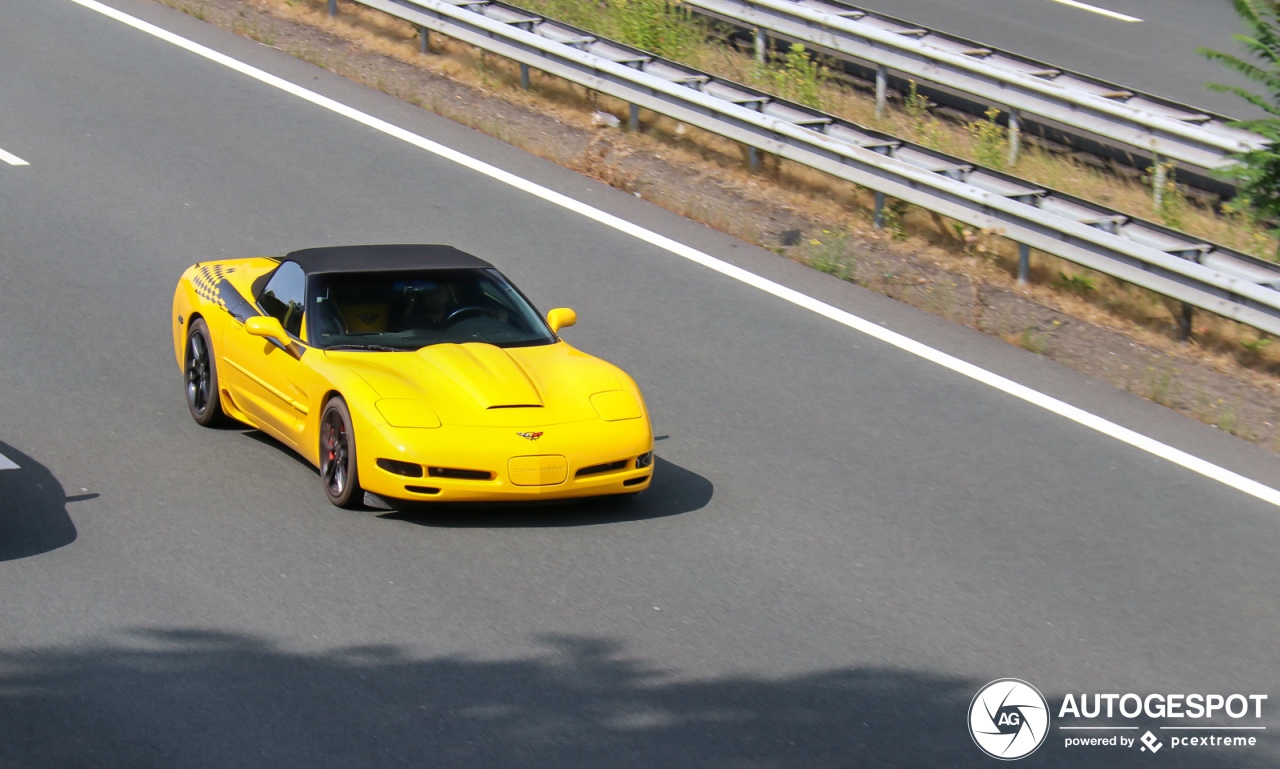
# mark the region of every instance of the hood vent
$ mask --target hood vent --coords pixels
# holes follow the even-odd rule
[[[543,406],[540,392],[520,365],[503,349],[488,344],[468,343],[464,344],[442,344],[430,346],[418,351],[419,356],[465,391],[484,409]]]

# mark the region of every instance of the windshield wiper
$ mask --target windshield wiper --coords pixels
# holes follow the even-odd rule
[[[337,344],[325,347],[326,350],[356,350],[369,351],[392,352],[406,351],[404,349],[372,344]]]

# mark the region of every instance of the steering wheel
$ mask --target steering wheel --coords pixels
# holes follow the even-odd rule
[[[485,314],[488,312],[486,308],[475,306],[466,306],[455,310],[447,316],[446,321],[452,323],[462,315],[473,313]]]

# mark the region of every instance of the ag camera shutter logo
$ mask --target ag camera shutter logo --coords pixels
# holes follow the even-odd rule
[[[1019,759],[1031,754],[1041,746],[1047,737],[1049,728],[1049,712],[1047,702],[1036,688],[1025,681],[1008,678],[989,682],[974,696],[969,709],[969,732],[979,748],[992,757],[1003,760]]]

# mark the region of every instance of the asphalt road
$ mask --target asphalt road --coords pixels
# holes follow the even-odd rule
[[[1265,90],[1195,52],[1202,47],[1238,55],[1241,51],[1232,36],[1246,31],[1229,0],[1092,0],[1088,3],[1066,4],[1061,0],[860,0],[854,4],[1025,55],[1066,68],[1230,116],[1253,117],[1256,109],[1236,96],[1209,91],[1204,84],[1214,82],[1241,85],[1255,92]],[[1079,5],[1134,18],[1141,21],[1126,21]]]
[[[18,468],[0,469],[0,767],[704,767],[991,766],[965,728],[969,701],[985,682],[1011,675],[1034,683],[1055,707],[1068,692],[1269,694],[1255,748],[1067,749],[1059,726],[1026,766],[1280,766],[1276,729],[1279,509],[583,217],[143,34],[67,0],[11,0],[0,33],[0,147],[31,165],[0,164],[0,454]],[[541,307],[574,306],[580,319],[566,339],[625,367],[644,388],[660,440],[655,486],[631,506],[602,503],[413,513],[343,512],[325,503],[315,470],[251,430],[201,430],[187,417],[169,335],[171,293],[180,271],[196,260],[342,242],[448,242],[494,261]],[[273,73],[1254,478],[1275,479],[1275,456],[1016,349],[785,261],[279,53],[142,0],[113,0],[113,4]],[[1179,720],[1132,720],[1168,742]]]

